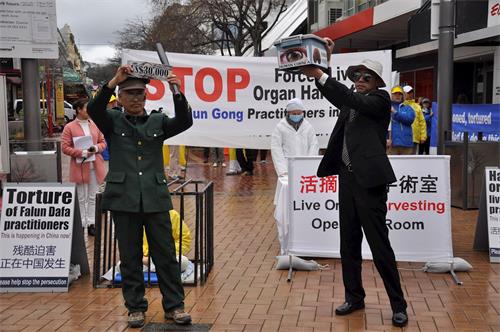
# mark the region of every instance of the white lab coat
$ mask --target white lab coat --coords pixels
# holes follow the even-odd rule
[[[287,121],[284,117],[278,124],[272,133],[271,142],[271,152],[274,165],[277,175],[282,176],[287,174],[287,157],[298,156],[317,156],[319,153],[319,145],[314,128],[312,126],[306,119],[303,120],[297,132]]]

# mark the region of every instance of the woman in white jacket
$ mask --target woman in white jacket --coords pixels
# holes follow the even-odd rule
[[[319,145],[314,128],[304,117],[304,111],[305,109],[301,100],[296,98],[289,101],[286,107],[286,117],[279,122],[273,132],[271,140],[271,153],[275,169],[278,176],[287,176],[288,172],[287,167],[287,157],[296,156],[316,156],[319,152]]]

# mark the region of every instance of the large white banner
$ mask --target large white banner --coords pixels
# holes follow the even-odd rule
[[[40,0],[32,1],[0,1],[0,57],[15,58],[27,58],[58,59],[58,54],[57,28],[56,11],[56,0]]]
[[[391,243],[398,261],[441,261],[448,262],[453,256],[451,232],[449,161],[449,156],[391,156],[390,160],[398,181],[389,187],[386,222]],[[322,257],[340,257],[340,250],[338,180],[337,176],[321,178],[315,176],[321,157],[298,157],[289,160],[289,219],[288,249],[289,253],[305,256]],[[364,258],[372,258],[367,242],[363,239],[362,250]]]
[[[9,183],[4,186],[0,227],[0,292],[40,291],[49,292],[58,292],[67,291],[70,262],[73,224],[74,205],[76,201],[75,188],[74,184],[51,184],[45,183],[13,184]]]
[[[314,80],[298,74],[292,74],[277,70],[277,59],[273,57],[229,57],[168,53],[169,61],[174,67],[173,71],[182,81],[181,89],[185,94],[193,109],[194,125],[187,131],[166,141],[170,144],[180,144],[196,146],[270,148],[270,135],[280,119],[284,118],[287,101],[293,98],[302,98],[306,109],[305,115],[315,128],[321,147],[326,147],[330,134],[337,119],[339,111],[324,98],[315,86]],[[386,83],[391,82],[391,50],[342,54],[334,54],[331,59],[332,77],[349,86],[353,85],[346,76],[346,67],[356,64],[367,58],[380,61],[384,66],[383,77]],[[166,82],[151,81],[148,90],[146,108],[149,110],[162,108],[173,117],[173,98]],[[156,52],[124,49],[122,55],[122,62],[141,61],[160,63]]]

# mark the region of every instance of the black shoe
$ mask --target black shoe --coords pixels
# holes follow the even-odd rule
[[[88,228],[88,235],[91,236],[95,236],[95,225],[91,224],[93,225],[89,225]]]
[[[348,302],[344,302],[344,303],[335,309],[335,314],[338,315],[346,315],[351,313],[357,310],[362,309],[366,306],[365,305],[364,302],[360,302],[352,304]]]
[[[408,317],[406,312],[404,311],[400,311],[402,312],[397,312],[393,314],[392,320],[392,324],[397,327],[403,327],[407,325],[408,323]]]

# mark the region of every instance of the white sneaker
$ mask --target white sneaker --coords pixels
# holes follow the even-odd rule
[[[222,165],[222,167],[226,167],[226,163],[222,163],[221,167]]]
[[[216,162],[212,164],[213,167],[217,167],[218,164]]]

